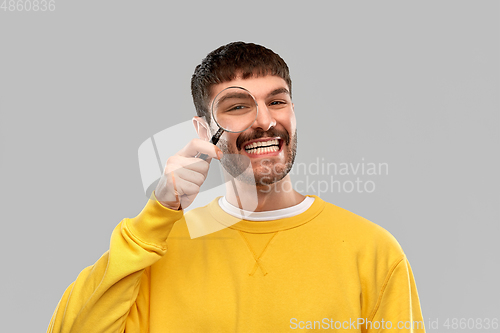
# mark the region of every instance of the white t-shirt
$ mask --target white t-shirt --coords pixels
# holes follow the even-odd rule
[[[267,221],[280,219],[294,216],[304,212],[312,205],[315,199],[312,197],[306,197],[303,201],[296,205],[291,207],[276,210],[259,212],[254,212],[243,210],[231,204],[226,200],[225,196],[220,198],[218,203],[222,210],[231,215],[238,218],[253,221]]]

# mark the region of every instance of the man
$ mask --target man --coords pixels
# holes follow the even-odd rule
[[[83,270],[75,282],[66,290],[52,318],[48,332],[281,332],[299,329],[346,329],[356,332],[394,331],[424,332],[417,291],[409,263],[396,240],[384,229],[354,214],[312,195],[305,196],[291,189],[290,170],[295,157],[297,137],[290,78],[287,65],[277,54],[261,46],[238,42],[223,46],[210,53],[196,69],[192,79],[192,93],[198,116],[192,119],[200,139],[193,139],[177,154],[168,159],[163,176],[146,206],[136,218],[122,220],[112,234],[110,248],[94,265]],[[223,132],[218,147],[208,142],[219,128],[210,111],[216,97],[228,87],[239,87],[251,93],[258,107],[255,120],[248,129],[240,133]],[[234,177],[227,185],[226,195],[185,214],[182,210],[192,203],[206,177],[211,161],[218,158],[228,174]],[[218,225],[217,231],[191,239],[187,225],[189,221],[199,226]],[[231,110],[241,110],[241,104]]]

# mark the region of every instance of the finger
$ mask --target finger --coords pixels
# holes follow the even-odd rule
[[[176,154],[185,157],[193,157],[200,153],[208,155],[209,157],[219,159],[222,155],[222,151],[216,146],[209,142],[199,139],[193,139],[180,151]]]
[[[183,168],[194,171],[204,174],[207,174],[209,169],[209,160],[205,161],[197,158],[180,156],[178,155],[174,155],[167,160],[165,171],[166,173],[174,171],[180,168]]]
[[[199,187],[203,184],[206,178],[206,174],[200,173],[199,172],[183,168],[181,168],[174,171],[176,177],[179,178],[184,181],[192,183],[198,186]]]
[[[190,205],[194,200],[196,198],[197,194],[192,194],[194,195],[184,195],[180,197],[180,202],[182,207],[186,207]]]
[[[174,173],[174,175],[176,186],[176,190],[179,196],[188,195],[196,195],[199,193],[201,184],[199,185],[193,182],[189,179],[185,179],[180,175],[178,173]]]

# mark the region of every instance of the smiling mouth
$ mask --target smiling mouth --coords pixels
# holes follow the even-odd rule
[[[255,154],[253,155],[272,153],[276,152],[280,150],[282,140],[280,139],[270,139],[272,140],[254,142],[244,146],[245,151],[249,154]]]

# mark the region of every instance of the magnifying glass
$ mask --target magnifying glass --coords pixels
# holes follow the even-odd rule
[[[224,131],[232,133],[241,133],[251,127],[257,118],[258,112],[258,106],[256,101],[252,94],[249,91],[242,87],[231,86],[218,93],[212,102],[211,107],[211,112],[212,118],[220,129],[211,137],[211,143],[216,145]],[[205,160],[209,156],[205,154],[199,154],[196,156]]]

